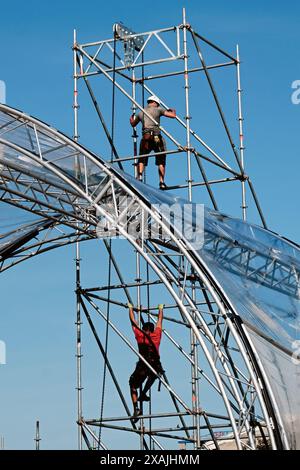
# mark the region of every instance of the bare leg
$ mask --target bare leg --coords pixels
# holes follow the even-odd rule
[[[133,408],[133,412],[134,418],[132,418],[132,422],[135,423],[139,420],[139,416],[141,413],[141,411],[138,406],[138,401],[137,403],[138,397],[137,390],[131,387],[130,386],[131,400],[132,398]]]
[[[134,409],[138,406],[137,405],[138,395],[137,390],[136,390],[132,388],[130,388],[131,397]]]
[[[147,371],[145,367],[139,361],[133,374],[131,375],[129,380],[130,392],[133,405],[133,413],[134,417],[132,418],[132,422],[135,423],[137,422],[141,413],[141,411],[138,405],[138,388],[142,386],[142,384],[147,376]]]
[[[165,174],[165,170],[166,166],[165,164],[161,164],[158,166],[159,178],[159,182],[162,183],[164,182]]]

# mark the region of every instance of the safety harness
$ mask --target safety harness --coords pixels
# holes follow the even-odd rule
[[[161,387],[161,377],[164,373],[164,370],[161,363],[160,356],[152,339],[151,336],[142,329],[135,323],[134,324],[131,320],[131,324],[136,328],[143,334],[145,338],[147,338],[150,344],[151,345],[147,345],[144,343],[141,345],[147,347],[147,352],[149,353],[144,355],[140,349],[140,343],[138,343],[139,349],[139,351],[141,354],[149,363],[154,362],[158,366],[154,368],[157,373],[159,382],[158,383],[158,391],[160,391]],[[151,359],[151,354],[154,356],[153,361],[148,359]]]

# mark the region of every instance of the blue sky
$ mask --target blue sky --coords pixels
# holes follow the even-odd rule
[[[255,185],[270,228],[300,243],[298,218],[299,174],[299,129],[300,107],[291,103],[292,81],[300,79],[299,60],[299,30],[300,6],[295,2],[263,1],[192,1],[186,2],[188,19],[195,29],[227,50],[234,52],[236,43],[240,45],[242,61],[242,81],[244,96],[246,167]],[[7,448],[33,448],[34,420],[41,419],[42,448],[76,448],[76,429],[74,424],[76,408],[75,395],[74,277],[72,248],[42,256],[20,266],[1,276],[1,298],[0,338],[7,343],[7,366],[0,366],[0,435],[4,436]],[[78,30],[79,42],[111,37],[112,23],[120,20],[139,31],[146,31],[180,23],[183,3],[179,1],[141,1],[133,5],[127,2],[68,1],[60,2],[56,0],[41,2],[35,1],[17,2],[1,4],[0,53],[0,80],[5,80],[8,104],[40,118],[72,136],[72,40],[74,27]],[[102,150],[92,123],[88,120],[82,123],[82,140],[93,148]],[[118,128],[120,141],[129,139],[130,131],[127,121]],[[227,212],[236,212],[236,202],[225,195]],[[199,112],[199,122],[205,118],[206,111],[199,101],[199,110],[195,109],[195,118]],[[9,215],[5,208],[1,207],[1,225]],[[176,92],[170,88],[170,98],[176,108]],[[91,273],[87,267],[87,276],[97,273],[93,265]],[[149,177],[155,182],[155,175],[152,169]]]

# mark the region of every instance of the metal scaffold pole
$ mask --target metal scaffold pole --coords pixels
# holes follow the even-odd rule
[[[40,450],[40,443],[41,439],[40,436],[40,432],[39,421],[36,421],[36,429],[35,440],[34,438],[36,445],[36,450]]]
[[[137,288],[136,292],[137,298],[138,320],[138,324],[141,329],[142,325],[142,319],[141,314],[142,310],[141,301],[141,288],[140,284],[142,280],[141,275],[141,259],[140,255],[136,250],[136,278]],[[133,67],[131,76],[132,84],[132,112],[135,117],[137,110],[135,103],[137,99],[136,94],[136,81],[135,70]],[[133,135],[132,133],[133,143],[134,157],[138,156],[138,136],[137,132],[136,127],[133,127]],[[140,449],[143,450],[145,449],[145,437],[143,432],[144,426],[144,421],[142,418],[140,421]],[[136,157],[134,160],[134,174],[136,178],[139,178],[138,169],[138,160]],[[140,402],[141,412],[143,409],[143,401]],[[142,392],[142,385],[140,388],[140,396]],[[145,173],[146,169],[144,167],[144,180],[145,178]]]
[[[135,103],[136,99],[136,87],[135,72],[133,68],[132,73],[132,99],[133,97],[132,106],[132,113],[135,117],[136,111],[136,107],[134,103]],[[133,134],[132,133],[133,143],[133,154],[135,158],[137,154],[138,145],[137,141],[138,135],[135,127],[132,128]],[[138,163],[138,159],[136,157],[133,163],[134,165],[134,175],[136,179],[138,176],[138,166],[137,168]]]
[[[115,110],[115,99],[121,95],[131,107],[132,114],[144,113],[176,147],[165,152],[169,160],[178,157],[182,163],[179,174],[174,171],[174,184],[167,187],[167,191],[186,191],[189,203],[197,202],[196,198],[202,187],[206,189],[214,209],[218,211],[216,196],[224,183],[235,186],[239,195],[242,182],[242,200],[243,218],[246,219],[246,182],[253,193],[251,182],[244,174],[243,122],[239,51],[236,59],[195,32],[187,20],[186,10],[182,9],[182,20],[178,26],[138,34],[120,23],[114,25],[114,38],[79,45],[74,30],[74,142],[78,142],[78,85],[80,79],[84,80],[111,150],[110,158],[106,158],[104,172],[98,169],[98,162],[91,165],[88,158],[74,158],[75,176],[86,184],[84,197],[89,201],[86,212],[79,199],[76,215],[89,212],[88,224],[93,221],[98,231],[100,218],[116,225],[118,234],[128,237],[124,223],[135,223],[137,216],[142,216],[136,237],[131,238],[130,263],[123,268],[116,252],[119,248],[119,241],[112,246],[111,235],[105,228],[97,236],[102,237],[109,256],[108,278],[83,290],[82,285],[79,243],[76,244],[77,336],[77,383],[78,447],[95,448],[88,439],[94,439],[98,450],[107,448],[102,439],[102,433],[109,438],[112,431],[123,431],[136,438],[136,447],[142,450],[164,449],[164,440],[183,438],[195,450],[222,447],[218,434],[229,428],[237,449],[255,447],[255,433],[249,427],[249,409],[253,410],[252,402],[260,400],[260,394],[252,370],[242,352],[245,368],[240,371],[234,361],[236,352],[243,347],[238,341],[236,329],[230,323],[228,305],[224,300],[220,301],[216,286],[197,266],[188,248],[166,229],[164,221],[152,206],[151,172],[138,183],[131,177],[133,192],[126,173],[133,173],[138,178],[139,153],[137,128],[132,129],[133,152],[126,157],[126,141],[118,131],[116,118],[120,119],[120,113]],[[172,347],[180,357],[174,364],[188,385],[176,382],[172,368],[159,376],[127,337],[128,327],[127,305],[135,303],[134,310],[140,329],[147,318],[155,322],[157,317],[154,299],[159,299],[169,309],[164,318],[163,334],[168,340],[167,350]],[[114,353],[118,349],[108,348],[109,332],[141,361],[159,380],[171,399],[161,396],[156,402],[154,389],[149,391],[149,410],[142,399],[131,414],[131,404],[127,401],[128,384],[124,385],[121,364],[114,361]],[[83,419],[82,400],[82,347],[81,343],[82,315],[86,317],[104,361],[100,418]],[[220,144],[216,138],[214,144],[204,141],[205,128],[199,133],[191,128],[193,92],[190,72],[206,78],[227,138],[234,153],[233,166],[225,146],[221,152],[213,147]],[[238,117],[240,136],[239,153],[236,149],[209,70],[237,66]],[[180,88],[182,102],[178,101],[177,115],[172,125],[178,133],[162,126],[145,110],[145,92],[158,96],[162,107],[169,111],[167,98],[155,80],[173,76],[175,85]],[[111,390],[113,385],[117,392],[109,395],[110,400],[119,399],[125,411],[125,416],[104,416],[105,391]],[[105,88],[101,88],[103,100],[97,101],[96,90],[87,80],[91,76],[100,77],[112,87],[112,107],[108,110]],[[222,400],[222,413],[215,414],[209,410],[204,383]],[[205,48],[226,56],[231,62],[206,63],[202,51],[203,42]],[[152,217],[160,228],[159,233],[166,233],[168,238],[144,237],[148,230],[144,223]],[[105,343],[102,343],[98,320],[94,322],[86,308],[85,301],[106,327]],[[180,69],[157,75],[157,67],[165,64],[180,64]],[[178,193],[157,192],[155,197],[164,201]],[[151,195],[144,202],[139,200],[139,193],[145,191]],[[111,130],[104,120],[105,112],[112,116]],[[127,210],[120,206],[124,195],[129,203]],[[164,152],[151,152],[145,155],[152,159]],[[92,220],[91,203],[98,215]],[[264,419],[269,430],[270,424],[263,408]],[[91,177],[88,186],[86,160]],[[78,235],[83,223],[76,221]],[[158,41],[164,52],[155,47],[154,41]],[[153,89],[144,84],[152,79]],[[98,426],[98,437],[91,429]],[[200,59],[201,67],[194,67]],[[164,299],[163,285],[167,291]],[[106,380],[106,370],[111,376]],[[250,440],[244,442],[243,434]],[[138,392],[141,399],[142,386]],[[259,403],[257,414],[262,409]]]
[[[191,140],[190,118],[191,120],[190,111],[190,96],[189,89],[190,91],[189,76],[189,60],[187,42],[187,29],[190,27],[186,20],[186,9],[183,7],[183,43],[184,61],[185,105],[185,110],[186,114],[185,118],[186,124],[186,142],[187,164],[188,201],[192,202],[192,188],[193,184],[191,160]],[[191,368],[192,401],[193,419],[193,428],[194,448],[196,449],[200,447],[200,418],[198,413],[199,409],[198,382],[198,356],[197,339],[192,329],[190,330],[190,338],[191,358],[193,362]],[[195,295],[194,284],[192,287],[192,296],[194,301]]]
[[[189,71],[187,41],[187,29],[189,26],[186,22],[186,11],[183,7],[183,42],[184,60],[184,64],[185,102],[185,110],[186,114],[185,118],[186,124],[186,143],[187,165],[187,173],[188,193],[188,197],[189,201],[192,201],[192,179],[191,160],[190,137],[190,123],[191,115],[190,117],[189,96],[189,87],[190,89],[189,80]]]
[[[38,216],[37,221],[21,227],[16,240],[15,231],[4,234],[0,247],[0,271],[43,252],[71,244],[75,244],[72,265],[76,287],[76,373],[77,448],[99,451],[111,449],[172,450],[181,442],[190,450],[289,449],[282,408],[268,370],[268,342],[272,352],[288,353],[287,345],[273,336],[273,329],[267,323],[270,306],[280,313],[280,295],[284,294],[293,315],[299,291],[299,271],[295,256],[299,247],[284,249],[287,240],[246,221],[255,205],[264,227],[266,223],[250,177],[245,172],[244,125],[239,47],[234,57],[195,31],[184,8],[176,26],[136,33],[121,22],[114,25],[114,37],[79,45],[75,29],[73,40],[73,98],[74,130],[73,139],[35,118],[0,103],[0,181],[2,201]],[[168,187],[154,185],[154,163],[164,160],[168,158]],[[79,135],[79,123],[92,137],[99,154],[79,144],[88,137]],[[78,90],[81,79],[87,88],[87,95],[80,94],[80,105],[85,95],[91,102],[91,111],[85,102],[79,115]],[[152,115],[145,101],[152,95],[156,95],[161,106]],[[151,162],[139,182],[138,162]],[[150,321],[163,328],[152,335],[144,324]],[[149,119],[136,119],[130,135],[129,112]],[[138,327],[133,334],[128,316],[128,304],[134,305],[129,318]],[[148,147],[139,149],[140,137],[148,135]],[[36,422],[35,447],[39,450],[40,430]],[[163,135],[168,138],[171,149],[161,146]],[[82,250],[79,243],[89,240],[93,246]],[[101,391],[98,386],[98,375],[104,365]],[[133,359],[138,360],[138,366],[130,377]],[[94,131],[94,111],[101,132]],[[83,348],[83,340],[88,334],[92,340]],[[82,350],[92,357],[83,361]],[[271,304],[272,289],[277,303]],[[198,211],[197,203],[208,205]],[[270,246],[279,246],[279,251],[269,250]],[[169,108],[174,99],[175,113]],[[261,309],[254,309],[259,299]],[[194,76],[199,85],[194,87]]]
[[[138,320],[138,324],[139,328],[142,328],[141,306],[141,290],[140,283],[142,279],[141,278],[141,262],[140,255],[137,251],[136,254],[136,274],[137,290],[136,295],[137,293],[137,298]],[[143,432],[144,426],[144,421],[142,418],[140,421],[140,431],[141,429],[140,438],[140,449],[144,451],[144,436]],[[142,413],[143,415],[143,402],[141,400],[140,404]],[[139,392],[141,397],[142,391],[142,386],[141,386]]]
[[[76,323],[76,348],[77,370],[77,415],[78,423],[82,422],[81,421],[82,415],[82,361],[81,336],[81,327],[82,323],[81,318],[80,293],[80,254],[79,241],[76,244],[76,258],[75,262],[76,268]],[[82,432],[80,424],[78,427],[78,449],[82,451]]]
[[[194,445],[195,449],[199,449],[201,445],[200,432],[200,415],[199,392],[199,368],[198,347],[198,343],[197,339],[195,335],[191,329],[191,358],[193,362],[191,367],[192,369],[192,404],[194,415],[193,414],[194,436]],[[196,293],[195,284],[193,280],[192,285],[192,298],[195,303],[196,300]],[[193,315],[195,321],[196,317],[195,311]]]
[[[238,106],[238,110],[239,132],[239,137],[240,147],[239,145],[241,165],[243,173],[245,169],[244,164],[244,137],[243,124],[244,120],[242,110],[242,90],[241,86],[240,67],[240,62],[239,47],[238,44],[236,48],[237,56],[237,62],[236,66],[237,78],[237,86]],[[244,178],[241,183],[242,187],[242,214],[243,220],[247,220],[247,215],[246,210],[247,212],[246,197],[246,186]]]
[[[78,449],[82,451],[82,446],[83,442],[82,437],[82,428],[80,424],[82,419],[82,360],[81,337],[81,313],[80,290],[81,286],[80,281],[80,246],[79,242],[76,242],[75,262],[76,278],[76,332],[76,354],[77,390],[77,411],[78,433]],[[74,112],[74,139],[76,143],[79,139],[78,128],[78,111],[79,107],[78,102],[78,89],[77,66],[77,58],[76,45],[77,43],[76,30],[74,30],[73,47],[73,62],[74,84],[73,110]],[[78,160],[75,165],[75,174],[80,172],[80,164]]]

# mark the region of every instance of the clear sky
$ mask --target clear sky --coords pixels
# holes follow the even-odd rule
[[[241,50],[245,124],[246,167],[254,182],[270,228],[300,243],[298,215],[299,179],[299,129],[300,107],[291,103],[292,82],[299,79],[300,7],[298,2],[292,1],[204,1],[192,0],[185,3],[189,21],[200,33],[233,53],[238,42]],[[73,264],[73,248],[41,256],[10,271],[1,276],[1,302],[0,339],[7,343],[7,365],[0,367],[0,436],[5,436],[6,448],[33,448],[34,425],[36,418],[41,420],[42,448],[76,448],[76,429],[74,423],[76,418],[75,381],[74,277]],[[1,3],[0,54],[0,80],[5,81],[8,104],[35,116],[70,135],[73,133],[72,110],[72,37],[74,28],[78,29],[79,41],[90,41],[110,37],[113,23],[121,20],[138,31],[146,31],[180,23],[183,3],[177,0],[128,2],[70,1],[22,1]],[[97,137],[93,131],[88,129],[90,122],[84,122],[84,143],[97,148]],[[9,213],[2,204],[0,218],[1,227],[6,224]],[[126,138],[130,131],[127,127],[120,131],[120,138]],[[205,110],[199,105],[199,115],[204,116]]]

